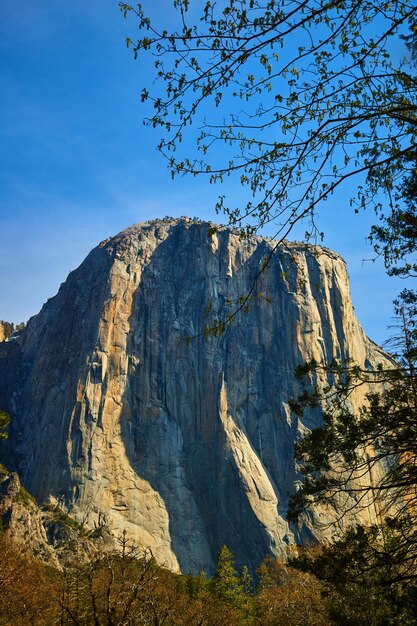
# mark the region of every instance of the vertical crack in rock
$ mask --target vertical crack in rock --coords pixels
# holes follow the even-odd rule
[[[245,295],[274,243],[259,237],[243,240],[232,230],[221,226],[211,238],[207,234],[210,225],[186,219],[168,219],[134,226],[96,247],[13,342],[0,342],[0,403],[13,417],[9,440],[1,449],[1,458],[17,469],[25,487],[41,502],[51,498],[91,528],[104,521],[116,536],[125,531],[138,543],[151,548],[159,562],[174,570],[212,572],[218,548],[225,543],[234,553],[239,567],[246,563],[253,571],[267,553],[279,553],[288,543],[321,540],[332,532],[329,526],[351,502],[336,500],[333,507],[313,509],[298,526],[289,526],[285,519],[288,500],[301,479],[293,457],[293,442],[307,429],[320,424],[320,410],[308,413],[301,421],[290,414],[287,403],[300,392],[294,373],[296,366],[310,359],[352,359],[361,366],[375,367],[388,357],[364,335],[350,303],[348,278],[343,260],[328,249],[289,243],[279,246],[256,286],[256,299],[219,338],[203,338],[203,328],[232,310],[230,303]],[[356,407],[363,401],[363,395],[356,394]],[[376,517],[372,507],[365,515]]]
[[[265,529],[266,533],[270,538],[270,551],[276,554],[284,552],[283,538],[291,534],[287,522],[278,514],[278,498],[266,470],[243,429],[239,427],[228,411],[226,387],[223,380],[220,394],[219,405],[220,419],[225,432],[228,444],[252,509],[256,517]]]

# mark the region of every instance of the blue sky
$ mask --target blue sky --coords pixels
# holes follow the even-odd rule
[[[216,198],[224,190],[211,187],[205,179],[172,179],[155,147],[160,134],[142,124],[144,112],[139,101],[142,85],[149,83],[150,61],[141,59],[134,61],[125,44],[126,36],[136,37],[134,21],[124,21],[116,0],[98,0],[55,3],[45,0],[23,0],[19,3],[3,0],[0,9],[0,211],[0,318],[19,323],[37,313],[47,298],[55,294],[59,285],[97,243],[134,223],[157,217],[186,215],[221,221],[213,209]],[[386,337],[392,311],[391,302],[404,284],[387,278],[381,261],[362,262],[374,256],[366,240],[373,215],[354,215],[349,205],[349,188],[340,192],[327,203],[320,217],[320,228],[325,231],[325,245],[339,252],[346,260],[351,279],[352,296],[356,311],[368,335],[380,344]],[[156,11],[165,14],[171,0],[158,0]],[[226,190],[239,200],[242,190],[231,185]]]

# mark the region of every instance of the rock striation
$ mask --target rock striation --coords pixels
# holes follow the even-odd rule
[[[75,559],[78,564],[90,560],[92,556],[112,546],[112,538],[104,528],[96,529],[91,533],[87,533],[79,524],[56,506],[51,505],[40,508],[32,497],[21,485],[18,475],[14,472],[4,474],[4,467],[0,472],[0,521],[2,532],[6,533],[13,543],[19,545],[38,559],[60,571],[63,566],[73,565]]]
[[[312,510],[297,526],[286,522],[288,499],[301,479],[293,458],[293,443],[302,432],[319,424],[319,410],[301,420],[290,413],[288,401],[299,393],[293,370],[307,360],[352,359],[371,368],[387,358],[365,335],[353,311],[344,260],[328,249],[292,243],[281,244],[262,238],[241,239],[235,231],[222,226],[212,233],[212,225],[187,219],[156,221],[133,226],[95,248],[13,342],[0,343],[0,406],[13,415],[8,444],[2,446],[3,459],[17,470],[24,486],[41,502],[54,501],[89,528],[105,523],[115,535],[126,531],[137,543],[151,548],[160,563],[174,570],[212,572],[219,547],[224,543],[235,553],[239,565],[246,563],[253,571],[266,554],[283,552],[289,544],[323,539],[330,532],[326,524],[339,516],[338,507]],[[257,280],[249,310],[238,315],[221,336],[205,338],[202,329],[233,310],[234,303],[251,289],[255,275],[274,248],[269,267]],[[365,514],[375,516],[371,508]]]

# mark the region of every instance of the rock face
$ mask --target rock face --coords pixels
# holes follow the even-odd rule
[[[14,330],[14,324],[9,322],[4,321],[0,321],[0,342],[6,341],[13,334]],[[19,328],[23,328],[25,324],[21,323],[23,324],[18,324]]]
[[[208,237],[209,224],[169,219],[134,226],[95,248],[21,333],[18,339],[0,346],[0,405],[14,415],[9,440],[2,456],[17,469],[24,485],[41,502],[52,498],[89,528],[104,521],[116,535],[124,530],[139,543],[150,547],[160,563],[175,570],[212,572],[218,548],[224,543],[235,553],[238,564],[255,568],[267,553],[280,553],[288,543],[324,538],[318,522],[334,519],[338,509],[313,511],[297,526],[289,526],[285,517],[289,497],[300,479],[293,457],[293,441],[307,428],[318,425],[319,413],[307,415],[303,422],[291,415],[287,402],[299,392],[293,373],[296,366],[310,359],[353,358],[357,363],[371,367],[386,358],[380,349],[365,337],[350,303],[348,279],[343,260],[330,250],[289,243],[275,250],[269,266],[256,283],[254,300],[246,313],[242,312],[220,337],[206,339],[201,331],[218,316],[232,312],[231,303],[250,291],[255,276],[276,243],[260,238],[243,240],[227,227]]]
[[[53,549],[48,544],[46,533],[39,510],[35,502],[31,500],[30,496],[22,490],[19,479],[16,473],[12,472],[9,476],[0,482],[0,518],[2,530],[6,530],[13,540],[26,546],[29,546],[31,551],[39,556],[46,562],[55,567],[59,566],[58,560],[55,555]]]
[[[18,475],[14,472],[4,475],[4,467],[0,472],[0,522],[2,531],[6,533],[14,543],[19,544],[32,555],[56,569],[62,569],[62,566],[74,564],[74,556],[77,564],[90,560],[92,556],[112,546],[113,542],[111,537],[104,528],[97,528],[88,536],[83,528],[56,506],[50,505],[46,507],[40,508],[32,497],[21,485]]]

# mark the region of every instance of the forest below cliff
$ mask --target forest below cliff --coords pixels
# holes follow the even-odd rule
[[[177,327],[187,329],[188,314],[200,311],[193,327],[201,328],[207,316],[189,266],[211,274],[228,285],[243,272],[236,271],[227,280],[218,272],[229,270],[218,250],[242,261],[244,251],[252,264],[271,243],[260,238],[242,244],[238,236],[224,227],[208,238],[209,225],[186,220],[169,220],[135,226],[98,246],[16,339],[0,343],[2,381],[11,380],[4,408],[0,410],[0,439],[5,439],[3,463],[16,472],[5,470],[0,478],[1,551],[0,568],[0,624],[78,624],[82,625],[157,624],[291,625],[352,624],[377,626],[415,623],[416,590],[415,477],[415,368],[417,360],[416,303],[413,295],[398,302],[397,364],[366,338],[351,313],[344,263],[337,255],[324,249],[316,256],[293,243],[274,255],[268,276],[275,299],[273,341],[258,341],[268,322],[247,324],[258,311],[254,304],[245,315],[245,323],[229,326],[218,342],[212,338],[177,341],[173,319],[162,316],[158,336],[143,321],[155,319],[155,300],[142,294],[163,294],[164,311],[176,309],[167,305],[176,293]],[[38,487],[63,475],[74,430],[62,431],[71,401],[87,405],[80,423],[88,446],[94,451],[89,427],[99,421],[88,392],[80,398],[61,382],[81,379],[105,394],[120,374],[118,358],[109,374],[104,365],[115,346],[125,345],[129,363],[142,363],[141,371],[129,370],[132,383],[116,396],[133,414],[117,416],[118,424],[132,423],[138,433],[146,432],[150,443],[144,452],[144,438],[133,459],[149,479],[157,477],[171,515],[166,542],[132,544],[133,533],[125,536],[122,516],[112,521],[111,512],[129,511],[121,498],[124,489],[136,497],[129,510],[140,514],[135,535],[139,537],[144,514],[149,513],[148,537],[159,533],[157,507],[143,497],[143,485],[117,483],[120,455],[91,473],[90,455],[72,456],[74,475],[80,477],[79,493],[87,493],[85,508],[71,513],[72,484],[44,489]],[[166,439],[163,430],[152,430],[143,418],[148,408],[147,381],[155,379],[150,363],[160,363],[161,370],[174,363],[165,380],[199,381],[195,388],[181,387],[181,395],[193,410],[178,410],[166,384],[165,403],[170,409],[151,423],[159,426],[184,420],[181,438],[194,431],[186,425],[188,415],[216,433],[207,442],[214,459],[204,467],[201,448],[195,449],[196,433],[178,456],[177,436]],[[300,535],[296,535],[313,501],[330,506],[336,493],[357,495],[354,524],[330,544],[311,534],[305,544],[315,549],[299,548]],[[307,332],[309,349],[296,355],[285,372],[283,388],[275,386],[280,380],[279,366],[291,353],[289,320],[300,320],[297,308],[284,306],[296,294],[310,302],[299,325],[303,331],[318,323],[324,336],[341,337],[340,353],[347,355],[344,363],[307,361],[316,340],[318,355],[323,336]],[[299,461],[307,478],[302,489],[291,486],[294,541],[278,533],[280,518],[263,515],[252,517],[249,511],[265,512],[265,503],[281,506],[267,480],[274,470],[278,481],[289,474],[273,464],[284,457],[274,442],[291,441],[284,450],[290,469]],[[213,526],[212,562],[198,551],[205,535],[198,534],[194,514],[187,517],[189,500],[178,501],[177,470],[185,459],[192,459],[202,481],[183,490],[200,496],[205,528]],[[305,313],[314,309],[315,284],[325,284],[344,306],[333,307],[331,298],[315,297],[329,320],[345,314],[350,324],[334,323],[334,328],[349,328],[349,333],[326,332],[326,324]],[[255,431],[265,420],[265,410],[253,408],[255,391],[263,401],[271,394],[270,428],[241,451],[238,446],[253,419]],[[119,336],[82,355],[84,320],[90,320],[94,345],[102,318],[105,333],[117,331]],[[397,503],[395,514],[360,523],[361,502],[375,504],[381,512],[388,492]],[[238,429],[238,413],[234,406],[250,388],[252,405],[246,416],[246,431]],[[322,422],[293,436],[305,413],[321,407]],[[206,361],[213,366],[187,371],[193,352],[200,358],[208,349],[219,358]],[[290,421],[274,419],[280,414],[274,399],[282,400],[287,392]],[[101,481],[106,477],[104,502],[83,488]],[[365,403],[352,412],[351,395],[354,389],[365,390]],[[233,481],[231,490],[222,489],[224,477],[239,469],[242,485]],[[112,454],[119,447],[116,428],[101,449]],[[392,468],[375,481],[369,463]],[[363,346],[361,366],[349,362],[356,347]],[[168,562],[166,545],[177,547],[178,563]],[[136,324],[137,347],[122,333]],[[218,385],[201,394],[201,386],[212,382],[217,363]],[[291,252],[298,255],[298,264],[290,263],[284,278],[282,270]],[[322,372],[332,384],[314,388],[312,373],[319,382]],[[129,450],[133,440],[129,430],[118,449]],[[60,369],[59,392],[51,394],[52,379]],[[269,524],[272,532],[260,544],[258,531]],[[173,260],[181,252],[188,261],[176,269]],[[117,302],[113,325],[108,327],[109,308]],[[159,360],[150,358],[152,344],[161,348]],[[93,288],[95,284],[104,286],[101,305]],[[203,420],[199,401],[192,403],[192,394],[205,399]],[[230,370],[230,356],[236,353],[239,370]],[[166,278],[183,289],[166,291]],[[349,477],[357,470],[363,479],[354,485]],[[147,274],[138,262],[147,252]],[[303,262],[307,270],[301,282],[297,271]],[[248,384],[261,363],[257,384]],[[142,276],[140,285],[131,284],[130,276]],[[262,463],[254,455],[260,439]],[[252,497],[251,510],[239,494]],[[330,472],[336,460],[344,472]],[[72,378],[68,373],[69,362],[77,367]],[[367,452],[372,444],[376,453],[371,461]],[[107,498],[112,489],[116,497],[111,506]],[[153,396],[158,400],[161,388],[158,383]],[[272,459],[268,473],[259,471]],[[91,320],[91,301],[98,318]],[[27,452],[22,461],[24,432]],[[99,516],[86,519],[93,508]],[[112,279],[112,299],[106,293]],[[179,461],[166,468],[169,458]],[[225,472],[215,474],[223,462]],[[57,557],[56,544],[65,557]],[[339,509],[338,523],[346,508]],[[56,465],[47,466],[56,455]]]
[[[166,85],[159,93],[142,90],[142,101],[151,105],[150,126],[163,129],[159,149],[166,157],[173,177],[184,174],[206,177],[214,184],[233,174],[249,194],[239,209],[220,196],[216,206],[247,242],[261,228],[274,222],[277,241],[282,241],[301,220],[308,220],[307,242],[322,238],[316,220],[322,203],[347,181],[360,180],[350,201],[356,213],[373,209],[377,217],[369,233],[376,255],[383,258],[389,275],[412,280],[417,276],[416,157],[417,119],[415,62],[417,53],[417,8],[409,2],[354,2],[284,3],[230,0],[220,7],[208,1],[197,22],[187,0],[174,1],[180,27],[161,29],[140,9],[122,4],[122,10],[140,24],[140,39],[126,39],[135,56],[154,51],[155,85]],[[330,545],[306,549],[294,547],[284,558],[266,557],[252,578],[248,570],[235,567],[233,553],[225,545],[219,551],[214,576],[177,574],[157,563],[152,553],[122,536],[117,550],[93,547],[103,529],[85,529],[53,506],[44,512],[55,520],[49,527],[65,537],[68,528],[79,534],[77,542],[68,543],[65,560],[47,563],[36,550],[29,549],[33,526],[16,542],[8,529],[10,507],[4,507],[0,540],[0,625],[116,625],[120,624],[281,625],[357,624],[375,626],[416,624],[417,588],[416,471],[417,437],[417,292],[405,289],[396,303],[397,326],[391,347],[398,367],[363,367],[350,361],[347,349],[341,362],[311,360],[301,372],[312,377],[321,373],[336,383],[325,390],[308,389],[300,401],[292,403],[293,414],[300,417],[324,398],[323,421],[295,442],[297,459],[302,464],[306,480],[294,499],[294,521],[312,502],[327,506],[336,495],[357,493],[359,503],[369,498],[379,509],[378,525],[354,525]],[[17,397],[13,389],[4,408],[21,403],[13,416],[15,445],[22,452],[22,431],[26,427],[26,486],[53,458],[62,424],[53,422],[66,380],[68,359],[62,344],[45,341],[43,354],[34,343],[24,364],[40,353],[34,374],[25,370],[30,382]],[[220,337],[233,327],[237,314],[254,312],[258,279],[271,269],[274,247],[248,287],[226,301],[232,310],[207,322],[204,335]],[[84,398],[86,422],[94,423],[95,393],[107,351],[85,349],[89,385]],[[69,307],[87,281],[80,281],[77,290],[61,290],[63,316],[55,318],[56,337],[70,336],[78,356],[81,351],[77,335],[65,332]],[[140,350],[157,337],[146,330],[136,347],[137,328],[125,344],[135,348],[128,363],[145,363]],[[197,156],[178,147],[199,110]],[[354,413],[346,400],[353,390],[367,385],[366,403]],[[391,39],[404,42],[408,57],[396,65],[389,57]],[[91,290],[93,306],[78,309],[78,331],[97,309],[96,291]],[[288,39],[303,34],[291,61],[281,52]],[[34,501],[22,487],[10,498],[22,508]],[[52,317],[44,313],[32,326],[49,332]],[[375,484],[368,469],[382,463],[387,471]],[[43,433],[34,452],[32,412],[41,417],[35,431]],[[238,108],[224,121],[222,103],[235,101]],[[220,506],[206,505],[207,518],[231,499],[227,490]],[[347,480],[358,472],[366,481],[354,490]],[[61,357],[66,379],[51,381]],[[136,318],[126,305],[120,329]],[[8,340],[14,325],[0,322],[0,331]],[[298,280],[290,293],[304,293],[305,280]],[[221,110],[221,116],[206,118],[207,99],[213,111]],[[53,484],[60,464],[44,472]],[[208,477],[198,455],[196,463],[205,485]],[[0,440],[9,417],[0,411]],[[259,438],[260,458],[272,437]],[[131,264],[127,262],[119,285],[131,275]],[[278,359],[261,359],[266,372]],[[157,446],[152,444],[142,458],[149,460]],[[48,413],[43,406],[54,381]],[[108,312],[103,305],[102,326],[107,329]],[[271,384],[264,392],[282,398]],[[288,271],[274,274],[287,284]],[[149,285],[155,285],[158,271],[149,276]],[[247,541],[244,547],[248,553],[257,542]],[[54,363],[53,373],[45,370],[45,363]],[[42,338],[44,332],[32,333],[30,339]],[[138,439],[137,453],[142,454],[142,439]],[[198,264],[187,262],[186,273]],[[184,508],[180,502],[174,511],[181,514]],[[121,380],[126,372],[114,367]],[[246,518],[239,513],[238,522],[243,526]],[[163,449],[157,460],[169,457]],[[186,314],[197,309],[188,303]],[[377,38],[373,34],[386,21]],[[181,517],[177,529],[186,528]],[[225,525],[230,537],[237,533]],[[253,103],[243,114],[240,107]],[[254,370],[248,360],[245,372]],[[158,413],[162,425],[167,415]],[[282,459],[277,451],[269,458]],[[95,478],[104,475],[99,466]],[[14,368],[5,364],[6,375]]]
[[[305,570],[306,559],[293,557],[290,565],[268,557],[258,569],[256,587],[246,571],[238,572],[234,567],[232,554],[225,546],[220,549],[215,576],[210,580],[203,571],[198,575],[180,575],[158,566],[150,552],[141,552],[126,541],[119,552],[102,552],[86,562],[75,552],[71,563],[60,569],[45,565],[28,554],[24,547],[11,541],[7,534],[0,533],[0,622],[1,626],[34,625],[92,625],[96,626],[139,625],[262,626],[284,625],[289,626],[323,626],[335,624],[414,624],[415,598],[403,587],[386,591],[379,586],[380,573],[370,574],[365,583],[363,578],[355,580],[355,572],[350,569],[344,570],[341,561],[322,550],[313,556],[316,563],[321,563],[315,575]]]

